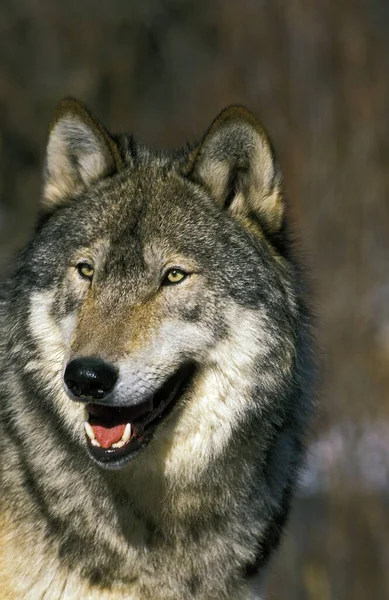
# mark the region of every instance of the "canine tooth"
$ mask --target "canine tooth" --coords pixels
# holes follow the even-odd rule
[[[95,438],[91,440],[91,444],[96,447],[101,447],[100,444],[97,439],[96,440]]]
[[[84,406],[83,411],[83,415],[84,419],[82,420],[87,421],[88,421],[89,415],[89,414],[86,408]]]
[[[121,440],[115,443],[113,443],[111,447],[114,448],[120,448],[124,446],[126,442],[122,439]]]
[[[89,422],[85,421],[84,424],[85,431],[90,440],[94,440],[95,438],[95,434],[92,427]]]
[[[131,436],[131,424],[129,423],[127,423],[122,437],[121,440],[122,441],[125,443],[129,441]]]

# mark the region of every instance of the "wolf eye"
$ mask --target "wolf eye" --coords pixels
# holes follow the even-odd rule
[[[85,279],[91,280],[94,274],[94,267],[90,264],[86,262],[81,262],[77,264],[77,269],[80,276]]]
[[[180,283],[182,281],[188,276],[188,273],[180,269],[170,269],[166,274],[164,279],[162,283],[164,284],[162,285],[168,285]]]

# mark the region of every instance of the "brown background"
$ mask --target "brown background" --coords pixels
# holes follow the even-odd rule
[[[244,103],[258,115],[270,133],[284,169],[288,200],[313,282],[321,357],[320,413],[316,423],[308,465],[283,547],[272,566],[269,598],[295,600],[381,600],[389,597],[389,206],[388,202],[389,108],[389,4],[384,0],[223,0],[187,2],[178,0],[81,0],[1,0],[0,17],[0,266],[3,270],[10,256],[29,236],[39,196],[40,173],[48,124],[57,100],[68,94],[85,100],[113,131],[133,131],[139,139],[154,146],[175,146],[198,137],[221,108],[233,102]]]

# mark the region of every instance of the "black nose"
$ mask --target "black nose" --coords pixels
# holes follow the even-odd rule
[[[98,358],[88,357],[73,359],[67,366],[64,375],[64,382],[74,397],[86,401],[91,399],[100,400],[110,393],[114,387],[117,380],[117,370],[111,365]]]

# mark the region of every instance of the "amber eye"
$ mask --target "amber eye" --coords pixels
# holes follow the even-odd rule
[[[81,262],[77,264],[77,269],[79,274],[82,278],[91,280],[93,278],[94,272],[94,267],[90,264],[86,262]]]
[[[172,269],[167,272],[163,281],[163,284],[166,285],[176,284],[182,282],[188,275],[189,274],[180,269]]]

